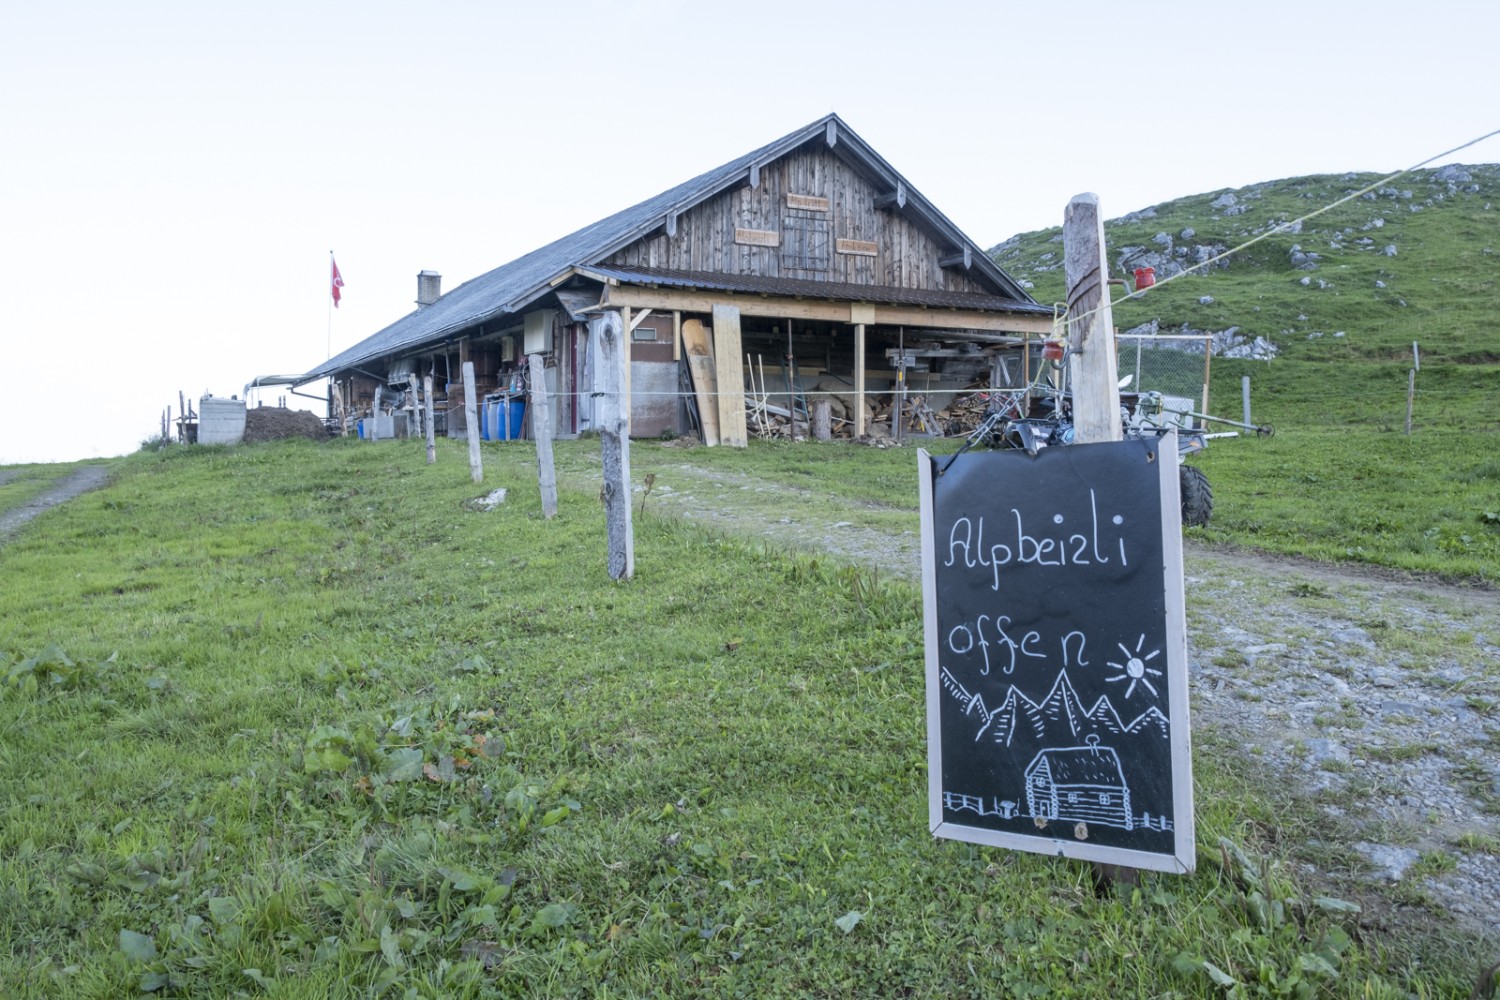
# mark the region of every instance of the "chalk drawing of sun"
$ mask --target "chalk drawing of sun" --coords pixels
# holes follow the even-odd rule
[[[1154,650],[1142,657],[1141,651],[1145,643],[1145,637],[1142,633],[1133,654],[1123,643],[1118,644],[1126,659],[1125,664],[1107,661],[1107,665],[1121,671],[1120,675],[1103,678],[1108,682],[1130,680],[1125,697],[1131,697],[1138,682],[1148,688],[1153,696],[1161,696],[1156,688],[1146,676],[1148,674],[1158,677],[1164,676],[1162,671],[1147,666],[1148,662],[1160,655],[1160,650]]]

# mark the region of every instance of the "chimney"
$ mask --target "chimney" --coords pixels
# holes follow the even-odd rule
[[[433,271],[424,270],[418,273],[418,296],[416,300],[419,310],[436,302],[441,295],[441,275]]]

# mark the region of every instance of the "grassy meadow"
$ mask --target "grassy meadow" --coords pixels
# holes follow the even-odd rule
[[[921,605],[914,585],[674,519],[648,498],[636,521],[636,580],[608,581],[595,441],[559,443],[565,487],[557,519],[542,519],[527,448],[487,447],[485,486],[471,484],[463,448],[445,440],[432,467],[415,443],[300,442],[145,451],[115,463],[112,484],[46,513],[0,544],[0,992],[9,997],[954,997],[1468,997],[1495,954],[1437,920],[1371,921],[1336,889],[1304,881],[1288,847],[1317,837],[1317,818],[1291,808],[1237,745],[1195,733],[1198,869],[1190,878],[1144,874],[1138,885],[1095,886],[1089,866],[931,839],[927,831]],[[1212,411],[1238,418],[1240,377],[1251,376],[1255,420],[1276,425],[1274,438],[1217,441],[1199,458],[1218,498],[1214,519],[1194,540],[1493,587],[1500,578],[1500,339],[1493,331],[1496,172],[1478,169],[1472,186],[1424,175],[1260,243],[1243,259],[1117,305],[1116,325],[1242,329],[1282,348],[1274,362],[1214,361]],[[916,529],[914,451],[754,442],[748,450],[634,448],[635,481],[680,462],[801,487],[861,526],[896,532]],[[1156,207],[1105,228],[1113,252],[1161,242],[1228,247],[1365,182],[1351,175],[1277,182],[1238,192],[1244,212],[1217,212],[1213,193]],[[1055,232],[1004,243],[996,258],[1047,302],[1061,296]],[[66,468],[25,466],[0,479],[0,511],[27,504]],[[1403,431],[1411,341],[1424,350],[1410,437]],[[500,484],[512,490],[498,510],[480,513],[464,502]],[[1292,243],[1320,254],[1315,271],[1294,268]]]
[[[202,997],[1097,996],[1462,997],[1491,956],[1451,932],[1385,934],[1362,927],[1354,904],[1298,881],[1277,844],[1300,821],[1276,809],[1236,749],[1203,737],[1196,751],[1199,869],[1191,878],[1145,875],[1138,886],[1095,887],[1089,866],[933,840],[927,833],[920,606],[913,586],[689,526],[646,510],[637,518],[637,579],[609,582],[597,487],[565,490],[558,519],[543,521],[525,451],[490,448],[484,488],[471,484],[462,448],[441,441],[438,465],[426,466],[420,446],[339,441],[146,451],[119,462],[113,484],[45,514],[0,549],[0,953],[6,996],[100,998],[147,994]],[[915,510],[911,449],[754,447],[737,457],[754,474],[842,489],[852,499]],[[505,505],[481,514],[463,502],[498,484],[512,488]],[[598,443],[561,443],[562,466],[588,469]],[[696,449],[669,459],[729,463],[729,451]],[[668,450],[638,447],[638,477]]]

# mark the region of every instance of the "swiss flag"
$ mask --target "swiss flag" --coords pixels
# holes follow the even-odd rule
[[[340,289],[345,285],[336,263],[330,254],[331,274],[331,294],[334,307],[338,307],[341,299],[341,293]]]

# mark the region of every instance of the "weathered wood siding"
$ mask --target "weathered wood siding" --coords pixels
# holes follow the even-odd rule
[[[619,266],[639,266],[963,292],[987,291],[961,270],[939,268],[938,259],[948,251],[896,210],[876,210],[876,195],[885,194],[822,145],[800,149],[761,169],[758,188],[745,187],[710,199],[677,219],[676,236],[659,233],[615,253],[607,263]],[[736,243],[736,230],[746,230],[742,242]],[[839,252],[839,241],[846,241],[847,252]],[[777,234],[777,240],[766,240],[766,233]]]

